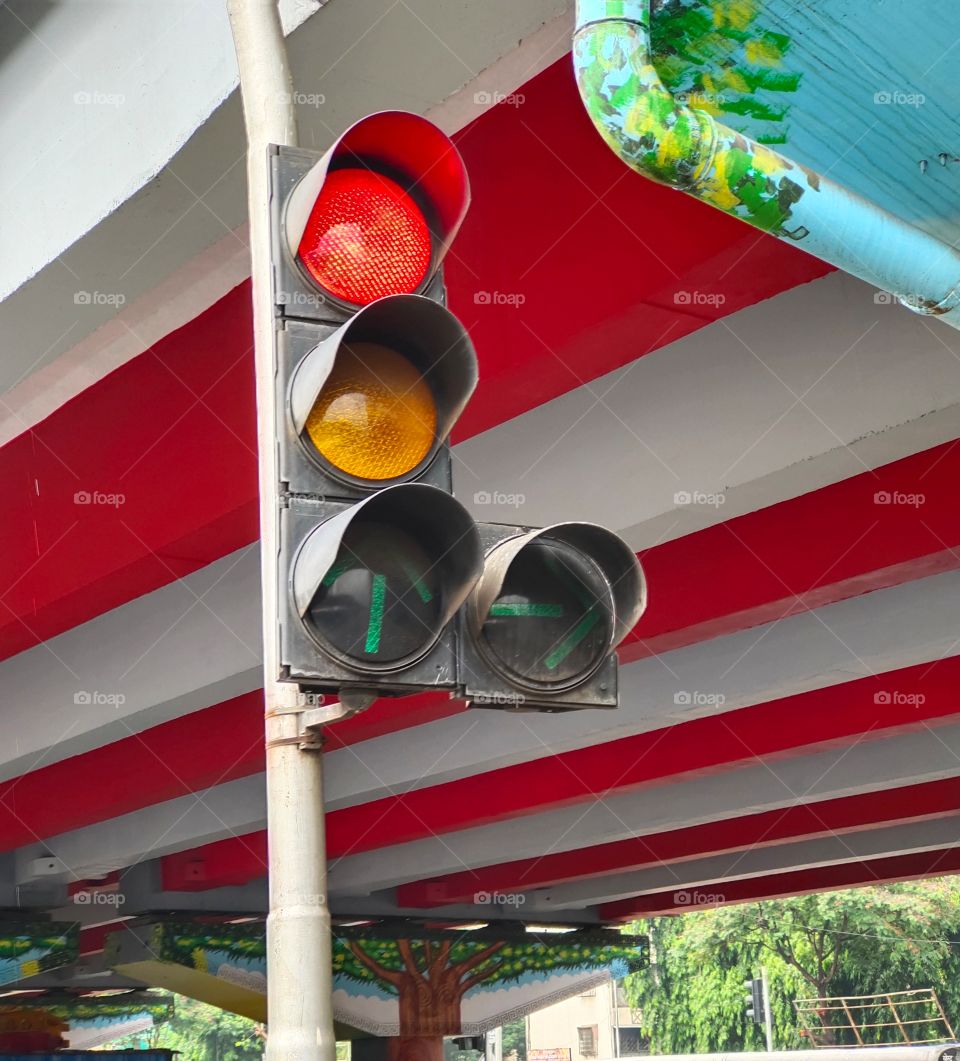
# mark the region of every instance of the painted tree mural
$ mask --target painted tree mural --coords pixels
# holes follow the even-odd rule
[[[549,979],[554,974],[571,973],[581,977],[624,976],[649,964],[647,937],[625,937],[614,931],[593,930],[543,936],[517,934],[505,939],[492,931],[426,931],[418,938],[403,938],[383,932],[374,937],[359,929],[341,929],[334,939],[332,960],[335,985],[345,988],[350,983],[366,986],[373,997],[397,1000],[400,1036],[413,1038],[455,1034],[461,1031],[461,1004],[469,992]],[[223,977],[225,965],[259,974],[265,971],[265,939],[263,923],[231,924],[165,921],[157,923],[151,937],[151,950],[159,959],[176,962],[202,973]]]
[[[474,988],[519,982],[528,973],[546,974],[595,967],[620,960],[630,970],[641,967],[646,961],[645,943],[640,940],[606,944],[560,937],[556,941],[471,939],[467,933],[457,937],[432,939],[339,940],[334,952],[334,974],[361,983],[373,983],[398,997],[400,1036],[430,1036],[456,1034],[461,1031],[461,1004],[466,994]]]

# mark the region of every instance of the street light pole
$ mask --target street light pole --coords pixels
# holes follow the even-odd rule
[[[236,50],[248,146],[247,167],[258,435],[269,880],[270,910],[267,922],[268,1061],[335,1061],[332,1007],[331,928],[326,896],[326,864],[320,747],[304,740],[300,717],[305,706],[295,684],[279,682],[278,612],[279,486],[276,454],[274,316],[271,274],[270,219],[271,194],[269,144],[297,146],[292,83],[276,0],[226,0]]]

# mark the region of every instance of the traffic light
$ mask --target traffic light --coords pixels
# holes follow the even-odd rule
[[[463,164],[449,139],[424,118],[390,111],[357,122],[325,155],[278,147],[272,159],[277,453],[280,484],[279,626],[280,678],[361,703],[377,695],[397,695],[425,688],[457,688],[457,614],[483,569],[478,529],[465,509],[453,498],[448,437],[477,384],[477,360],[469,335],[445,306],[440,262],[466,211],[470,193]]]
[[[485,555],[483,573],[466,604],[461,675],[465,699],[478,706],[559,711],[590,707],[616,707],[618,702],[616,647],[636,622],[646,605],[645,582],[637,557],[621,538],[600,526],[583,523],[562,523],[539,530],[502,525],[479,525]]]
[[[761,977],[744,981],[744,987],[749,991],[745,997],[746,1003],[746,1016],[755,1023],[760,1024],[765,1023],[763,984]]]
[[[278,679],[336,695],[349,707],[363,707],[377,696],[443,688],[479,706],[552,710],[617,706],[617,647],[646,604],[643,576],[634,552],[612,532],[590,524],[565,523],[542,529],[477,523],[453,497],[449,436],[478,383],[477,357],[467,332],[446,306],[441,263],[463,220],[470,199],[463,161],[449,138],[423,117],[387,111],[357,122],[324,154],[277,146],[271,156],[271,239],[273,260],[276,454],[279,484]]]
[[[273,161],[273,244],[275,299],[282,316],[339,322],[383,296],[418,293],[443,300],[442,261],[463,220],[469,204],[469,184],[463,161],[451,140],[429,121],[410,112],[390,111],[369,115],[348,129],[325,154],[279,146]]]

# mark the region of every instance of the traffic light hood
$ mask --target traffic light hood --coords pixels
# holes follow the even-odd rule
[[[289,196],[284,219],[285,240],[290,256],[295,259],[312,210],[330,172],[339,168],[352,167],[364,168],[401,182],[426,205],[434,242],[432,261],[422,287],[435,275],[464,218],[470,202],[469,181],[462,157],[450,138],[432,123],[419,115],[402,111],[384,111],[365,117],[349,128],[299,181]]]
[[[347,322],[311,350],[300,362],[291,381],[288,402],[289,415],[296,435],[302,436],[312,410],[342,350],[352,344],[372,343],[393,350],[407,358],[424,379],[432,394],[436,410],[436,435],[433,445],[418,470],[430,460],[449,435],[477,385],[478,371],[475,349],[463,325],[445,308],[431,299],[417,295],[396,295],[381,299],[362,309]]]
[[[399,484],[382,490],[348,508],[317,526],[304,540],[293,562],[291,589],[296,610],[301,619],[306,617],[318,588],[335,563],[344,535],[357,519],[374,521],[404,530],[420,542],[430,557],[443,591],[441,624],[448,623],[467,598],[483,571],[482,547],[474,521],[465,508],[450,495],[435,487],[424,484]]]
[[[538,540],[548,539],[565,543],[591,559],[601,571],[611,592],[614,611],[611,650],[619,644],[636,623],[646,608],[646,584],[642,569],[636,555],[618,535],[598,525],[586,523],[568,522],[528,532],[509,539],[497,546],[487,555],[482,575],[474,594],[474,618],[479,626],[484,623],[500,593],[509,570],[525,549]]]

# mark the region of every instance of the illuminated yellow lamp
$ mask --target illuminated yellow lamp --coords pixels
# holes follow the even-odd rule
[[[314,404],[306,421],[306,433],[315,448],[330,465],[355,478],[377,481],[389,480],[405,475],[417,467],[428,454],[435,440],[437,419],[435,402],[429,386],[417,368],[403,355],[383,345],[367,342],[355,342],[341,347],[332,370]]]

